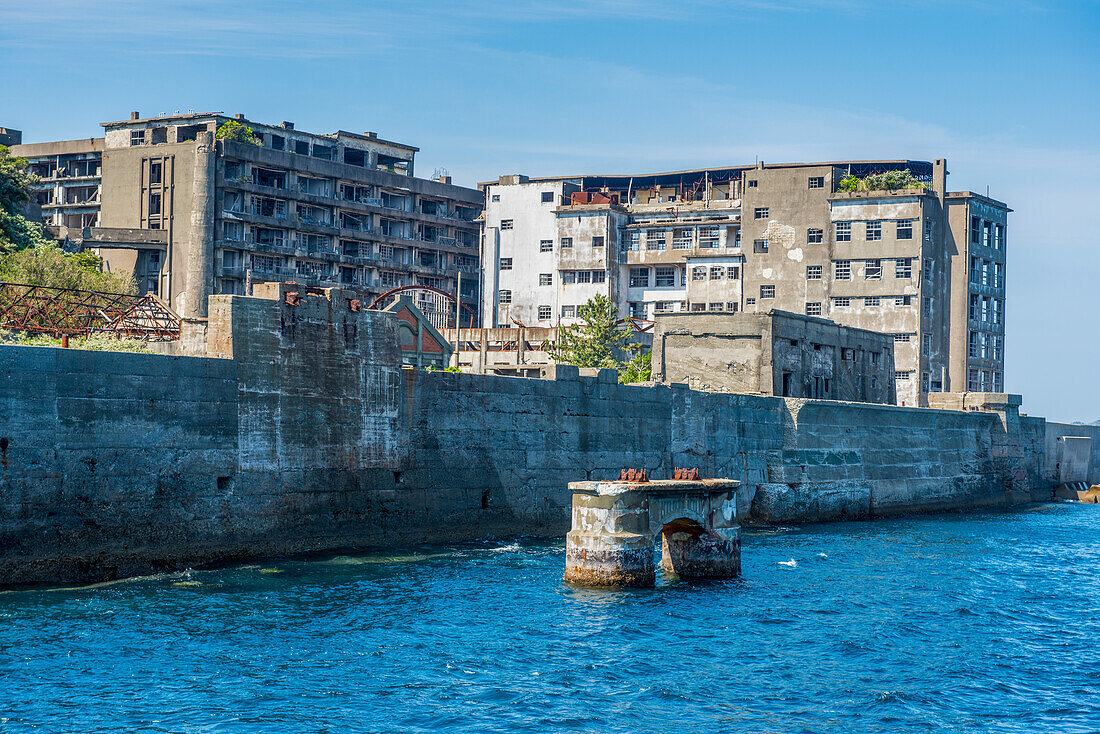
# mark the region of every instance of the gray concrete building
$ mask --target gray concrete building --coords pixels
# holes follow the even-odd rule
[[[824,317],[843,325],[887,333],[895,340],[896,398],[901,405],[927,405],[928,392],[1003,390],[1005,270],[1007,205],[972,192],[948,192],[946,160],[893,160],[753,165],[627,176],[583,176],[544,178],[510,175],[480,186],[486,194],[482,249],[482,322],[485,327],[550,326],[575,322],[577,307],[599,292],[615,300],[623,317],[651,319],[658,313],[779,310]],[[908,189],[843,191],[841,179],[908,170],[918,184]]]
[[[772,310],[765,313],[688,312],[657,314],[653,337],[652,361],[653,379],[659,382],[683,382],[698,390],[889,404],[895,403],[894,344],[891,335],[836,324],[823,318]]]
[[[145,288],[163,297],[184,317],[204,317],[207,296],[217,293],[244,294],[252,282],[294,281],[308,286],[353,289],[369,298],[399,286],[420,285],[455,294],[461,277],[463,303],[477,309],[477,238],[483,198],[478,190],[413,176],[416,147],[380,138],[374,133],[339,132],[322,135],[296,130],[292,122],[270,125],[215,113],[173,115],[145,118],[134,112],[128,120],[103,123],[104,138],[16,146],[12,153],[29,158],[34,172],[44,179],[37,192],[46,223],[58,228],[57,234],[98,250],[112,270],[134,273]],[[216,130],[232,119],[252,129],[259,144],[215,139]],[[416,306],[429,315],[448,307],[423,293]]]

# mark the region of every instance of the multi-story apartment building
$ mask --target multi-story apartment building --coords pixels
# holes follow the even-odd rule
[[[478,190],[451,185],[449,178],[429,180],[413,177],[415,147],[366,134],[342,131],[324,135],[295,130],[293,123],[269,125],[212,113],[142,118],[134,112],[129,120],[105,123],[103,139],[15,146],[13,153],[30,159],[33,171],[44,178],[38,193],[46,224],[70,228],[60,233],[97,249],[112,269],[130,271],[186,317],[204,316],[210,293],[245,293],[250,282],[292,280],[309,286],[339,286],[361,291],[368,297],[402,285],[426,285],[454,295],[461,284],[463,303],[477,308],[477,237],[483,197]],[[216,138],[217,130],[232,119],[254,130],[255,143]],[[427,312],[442,306],[430,299],[417,303]]]
[[[534,179],[513,175],[482,185],[486,198],[483,251],[482,321],[485,327],[548,326],[573,323],[578,307],[598,292],[610,296],[624,317],[647,318],[666,312],[764,312],[775,309],[824,317],[844,325],[891,334],[895,342],[896,393],[899,404],[924,405],[928,391],[1003,390],[1005,238],[1008,206],[972,192],[946,192],[946,161],[893,160],[744,166],[631,176],[588,176]],[[840,191],[842,177],[908,170],[920,184],[904,190]]]

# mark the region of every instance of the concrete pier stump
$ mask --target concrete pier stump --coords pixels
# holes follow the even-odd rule
[[[736,509],[736,489],[740,482],[724,478],[693,481],[664,480],[651,482],[595,481],[569,483],[573,495],[571,531],[567,534],[565,581],[573,585],[601,587],[649,587],[655,584],[654,544],[657,537],[661,537],[662,569],[684,578],[732,578],[740,575],[740,541]]]

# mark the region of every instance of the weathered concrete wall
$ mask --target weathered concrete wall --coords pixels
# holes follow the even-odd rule
[[[1100,426],[1090,425],[1057,423],[1048,421],[1045,426],[1044,464],[1045,478],[1052,483],[1059,481],[1059,469],[1058,465],[1059,453],[1057,445],[1057,438],[1065,436],[1088,437],[1092,439],[1091,444],[1091,450],[1085,480],[1091,485],[1100,484]]]
[[[1045,485],[1042,420],[1003,413],[918,409],[692,391],[683,386],[619,386],[612,371],[582,378],[575,368],[558,366],[555,381],[401,370],[393,313],[351,311],[348,294],[333,290],[331,299],[305,296],[300,304],[233,296],[211,297],[204,358],[86,352],[0,346],[0,500],[0,584],[88,581],[225,560],[371,545],[450,541],[511,534],[563,535],[570,525],[569,481],[614,477],[622,467],[646,467],[654,479],[668,477],[675,466],[699,467],[704,476],[738,479],[741,519],[765,523],[832,519],[1005,504]]]

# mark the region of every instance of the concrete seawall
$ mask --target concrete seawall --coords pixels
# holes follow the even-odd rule
[[[992,506],[1050,496],[1059,471],[1047,448],[1061,428],[1019,414],[1013,396],[988,396],[959,403],[964,410],[925,409],[697,392],[682,386],[619,386],[612,371],[581,378],[576,368],[558,367],[556,381],[402,370],[393,314],[353,311],[338,290],[331,299],[305,296],[300,304],[234,296],[212,296],[203,340],[206,357],[177,357],[0,346],[0,438],[8,439],[0,471],[0,585],[91,581],[229,560],[364,546],[463,540],[495,535],[534,534],[561,536],[570,528],[570,481],[612,478],[625,466],[646,467],[653,478],[668,477],[675,466],[697,466],[704,475],[739,479],[738,512],[743,522],[801,522]],[[1088,472],[1099,470],[1095,451]]]

